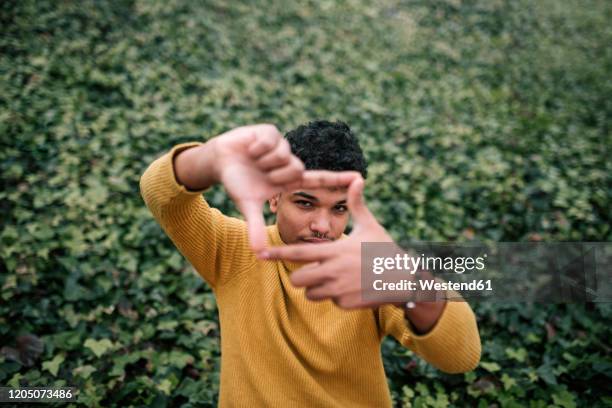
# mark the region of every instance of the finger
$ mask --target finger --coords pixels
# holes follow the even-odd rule
[[[319,285],[306,288],[305,295],[309,300],[316,301],[320,301],[333,298],[334,296],[334,289],[331,280],[328,280],[323,283]]]
[[[332,298],[333,302],[339,307],[343,309],[350,310],[355,309],[370,308],[378,306],[381,302],[372,301],[368,301],[363,299],[363,295],[359,292],[354,292],[347,294]]]
[[[331,274],[334,268],[334,265],[326,265],[326,262],[321,263],[317,262],[315,263],[301,268],[291,273],[290,280],[293,285],[297,287],[308,287],[321,285],[331,278]]]
[[[292,156],[288,165],[271,171],[267,175],[268,181],[273,184],[280,185],[285,185],[293,183],[299,183],[302,178],[304,171],[304,166],[300,159],[294,156]]]
[[[345,260],[341,258],[333,258],[316,265],[307,271],[311,275],[326,277],[314,285],[308,285],[307,294],[308,297],[312,296],[313,298],[321,300],[325,298],[335,298],[345,296],[348,294],[355,292],[354,285],[354,281],[345,279],[342,276],[347,267]],[[299,279],[302,277],[291,274],[291,279]],[[359,289],[356,293],[362,293]]]
[[[267,238],[265,221],[263,215],[263,204],[252,202],[243,203],[239,208],[246,220],[248,227],[248,233],[250,245],[253,251],[260,252],[266,248]]]
[[[266,153],[259,158],[256,162],[256,166],[261,170],[266,171],[280,167],[287,166],[290,162],[292,157],[291,153],[291,149],[289,143],[285,139],[281,139],[273,150]]]
[[[349,187],[347,195],[347,205],[352,216],[355,222],[361,224],[375,222],[375,218],[374,217],[365,204],[363,197],[364,180],[361,176],[352,181]]]
[[[260,254],[261,258],[266,259],[283,259],[296,262],[306,262],[323,261],[338,253],[338,249],[337,245],[341,244],[339,241],[334,243],[329,243],[305,244],[282,246],[270,247]]]
[[[304,172],[301,181],[287,185],[286,190],[292,190],[300,188],[320,188],[345,187],[349,186],[351,182],[357,178],[361,177],[360,173],[353,171],[342,171],[342,172],[322,170],[308,170]]]
[[[248,151],[249,155],[255,160],[267,153],[273,150],[282,139],[282,136],[276,127],[272,125],[261,125],[255,129],[256,137],[255,141],[249,146]]]

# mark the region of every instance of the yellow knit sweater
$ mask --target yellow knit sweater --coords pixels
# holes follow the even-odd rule
[[[176,182],[173,166],[174,154],[201,142],[178,144],[150,165],[140,179],[141,193],[147,206],[157,221],[179,250],[213,289],[218,304],[221,333],[221,354],[220,407],[390,407],[391,400],[380,351],[381,342],[385,335],[390,335],[440,370],[451,373],[472,370],[479,362],[481,346],[474,314],[466,302],[448,302],[440,318],[432,330],[424,335],[416,335],[404,318],[402,310],[392,305],[353,311],[341,310],[332,301],[313,302],[306,299],[303,288],[299,289],[290,285],[289,274],[301,265],[288,262],[257,260],[249,248],[246,225],[244,221],[226,216],[208,205],[200,191],[191,192]],[[275,226],[269,226],[267,232],[271,245],[284,245]]]

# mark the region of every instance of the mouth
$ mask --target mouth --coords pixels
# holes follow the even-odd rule
[[[301,241],[309,243],[322,243],[331,242],[331,240],[330,239],[312,238],[302,238]]]

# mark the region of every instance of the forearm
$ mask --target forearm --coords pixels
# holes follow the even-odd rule
[[[178,183],[184,185],[188,190],[195,191],[203,190],[215,184],[219,181],[218,167],[215,160],[215,146],[214,148],[215,138],[202,145],[186,149],[175,155],[173,164],[174,168],[174,172]]]
[[[426,334],[433,328],[443,312],[445,306],[446,300],[442,300],[434,302],[418,302],[414,308],[404,310],[405,317],[410,321],[417,334]]]
[[[415,307],[408,309],[405,304],[394,304],[403,309],[405,318],[409,320],[417,334],[425,334],[433,328],[443,312],[445,306],[446,300],[443,292],[432,290],[428,290],[419,292],[414,300]],[[433,280],[434,276],[429,271],[421,271],[419,279],[424,280]],[[422,302],[418,300],[423,299]]]
[[[187,159],[179,161],[180,167],[187,170],[188,176],[181,178],[181,182],[190,183],[186,179],[192,173],[212,171],[204,168],[200,169],[200,163],[192,157],[184,155],[196,151],[196,156],[209,157],[209,149],[197,150],[207,143],[189,142],[175,146],[168,152],[152,162],[142,176],[140,182],[141,195],[155,219],[180,252],[193,266],[196,271],[214,288],[232,276],[232,262],[217,263],[219,259],[234,259],[236,255],[234,249],[248,246],[246,229],[242,220],[224,216],[221,212],[209,206],[202,194],[202,190],[187,191],[188,187],[178,182],[179,177],[176,173],[176,159],[179,155]],[[196,188],[210,182],[205,179],[203,184],[197,184],[198,180],[189,187]],[[233,245],[222,245],[223,238]],[[205,164],[211,161],[201,160]]]

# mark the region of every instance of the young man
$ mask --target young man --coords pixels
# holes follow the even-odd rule
[[[422,302],[409,311],[400,304],[364,304],[359,293],[359,272],[355,257],[343,258],[340,270],[327,260],[330,245],[344,245],[354,256],[357,241],[392,241],[360,200],[366,164],[356,139],[345,124],[317,121],[289,132],[285,140],[272,125],[259,125],[237,128],[203,143],[197,142],[180,144],[151,164],[140,180],[141,193],[149,209],[176,246],[213,289],[218,304],[221,329],[221,365],[220,406],[349,407],[391,406],[391,401],[380,352],[381,340],[388,334],[438,368],[447,372],[464,372],[474,368],[480,359],[480,341],[474,315],[466,302]],[[247,222],[225,216],[207,204],[201,194],[214,183],[222,183],[245,217]],[[280,255],[300,261],[309,256],[309,249],[323,248],[325,253],[315,252],[313,260],[321,262],[301,268],[305,264],[292,261],[271,259]],[[275,225],[264,227],[262,212],[266,199],[277,218]],[[353,233],[347,238],[342,236],[349,219],[349,207],[356,223]],[[303,244],[285,248],[292,251],[282,254],[273,251],[288,244]]]

